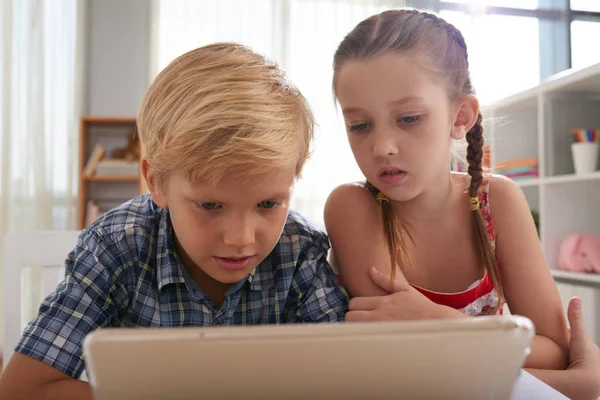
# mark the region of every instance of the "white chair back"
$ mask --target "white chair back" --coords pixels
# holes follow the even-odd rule
[[[3,360],[4,368],[12,355],[14,348],[17,344],[24,329],[22,291],[23,286],[22,277],[24,269],[28,267],[42,267],[41,296],[45,297],[54,291],[57,284],[63,275],[65,260],[76,244],[79,231],[50,231],[46,232],[16,233],[5,235],[4,250],[4,329]]]

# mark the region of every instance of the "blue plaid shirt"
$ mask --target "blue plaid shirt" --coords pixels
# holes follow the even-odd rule
[[[77,244],[66,260],[65,280],[41,304],[38,315],[28,325],[15,351],[42,361],[75,378],[79,377],[85,368],[82,352],[82,341],[90,331],[105,327],[166,327],[342,321],[347,308],[348,297],[326,260],[329,243],[328,238],[295,212],[290,211],[280,239],[271,253],[249,276],[229,288],[222,306],[218,310],[190,277],[176,253],[168,210],[158,208],[152,201],[150,195],[142,195],[112,210],[81,232]]]

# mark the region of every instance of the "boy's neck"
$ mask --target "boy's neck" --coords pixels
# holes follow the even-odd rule
[[[198,267],[193,265],[189,267],[186,264],[186,268],[190,276],[201,290],[204,292],[205,296],[209,298],[218,310],[224,302],[225,294],[232,284],[219,282],[215,280],[206,274]]]

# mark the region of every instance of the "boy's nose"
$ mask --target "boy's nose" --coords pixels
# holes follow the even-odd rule
[[[226,245],[233,246],[240,248],[248,246],[254,243],[255,239],[255,234],[254,229],[249,226],[238,226],[239,227],[232,229],[228,229],[224,234],[224,242]]]

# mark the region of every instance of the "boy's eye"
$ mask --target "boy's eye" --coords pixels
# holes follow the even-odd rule
[[[358,132],[366,130],[370,127],[370,123],[368,122],[362,122],[364,123],[352,124],[350,126],[350,131],[358,131]]]
[[[266,200],[268,201],[263,201],[259,203],[259,206],[262,208],[269,209],[274,208],[277,204],[277,202],[272,200]]]
[[[404,117],[400,117],[398,121],[405,124],[413,124],[419,121],[420,120],[420,116],[408,116]]]
[[[218,203],[214,202],[201,202],[197,203],[198,206],[199,207],[206,210],[213,210],[218,208],[219,207]]]

